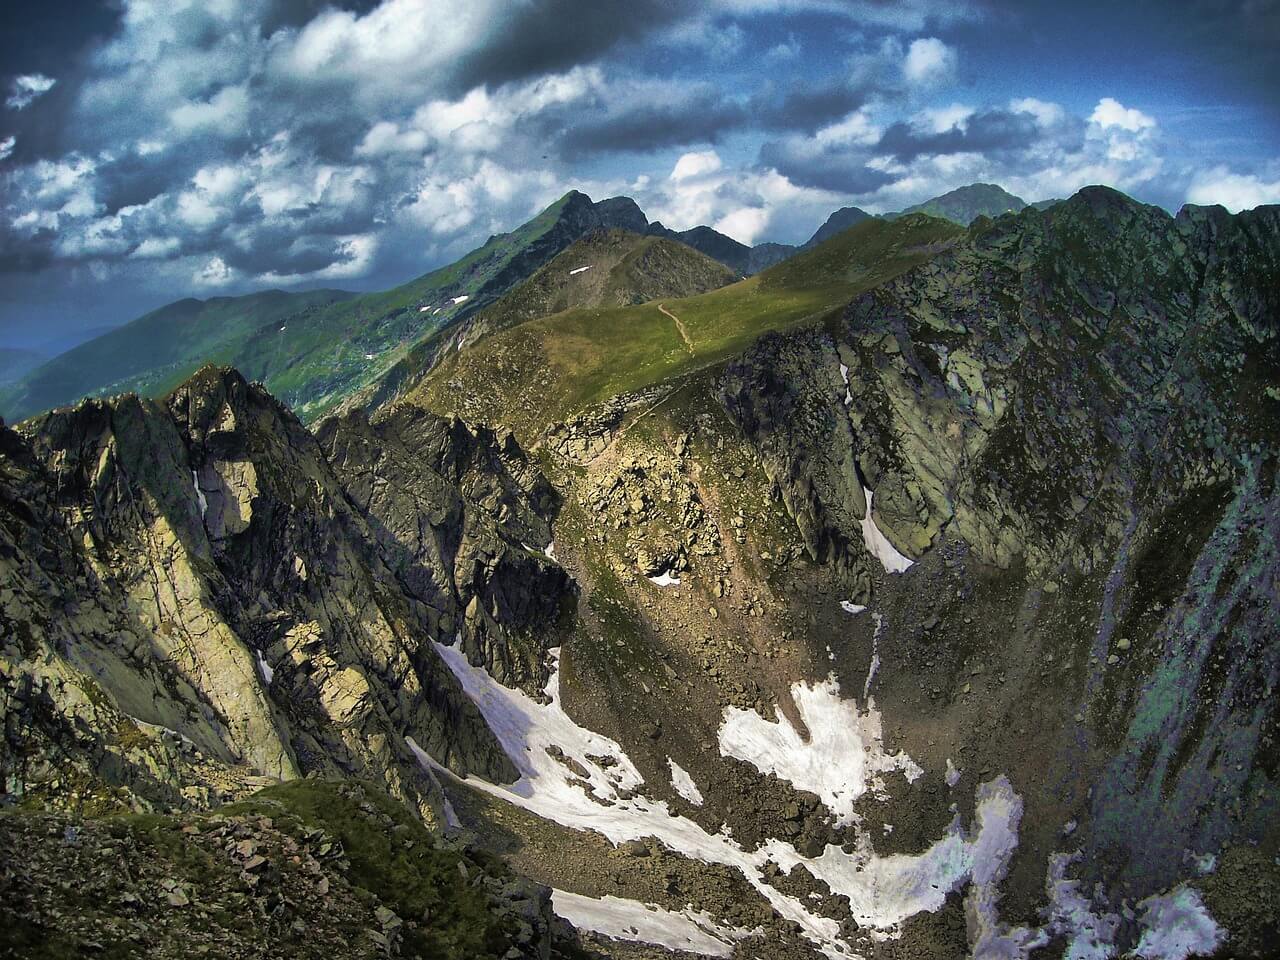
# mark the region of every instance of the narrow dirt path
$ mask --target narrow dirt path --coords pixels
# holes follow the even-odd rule
[[[664,304],[659,303],[658,308],[660,312],[673,320],[679,333],[690,356],[694,356],[695,352],[692,342],[682,321],[673,313],[665,308]]]

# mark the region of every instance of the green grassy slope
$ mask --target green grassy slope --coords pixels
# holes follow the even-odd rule
[[[162,395],[206,362],[228,362],[244,340],[264,325],[271,325],[303,311],[343,301],[352,295],[338,290],[320,290],[301,293],[270,291],[239,297],[220,297],[207,300],[186,299],[172,303],[81,345],[41,365],[0,394],[0,413],[13,421],[91,395],[105,395],[131,391],[152,395]]]
[[[354,396],[352,402],[371,410],[407,392],[427,376],[439,356],[520,323],[575,308],[628,306],[666,297],[677,298],[708,292],[733,282],[737,275],[719,262],[674,240],[616,229],[595,231],[580,239],[499,300],[455,326],[441,330],[420,342],[374,383]]]
[[[274,291],[244,297],[178,301],[77,348],[36,371],[0,395],[0,412],[14,420],[90,395],[131,391],[160,396],[207,362],[234,365],[252,379],[260,380],[307,419],[313,419],[386,371],[424,336],[495,301],[590,229],[620,225],[643,232],[648,222],[633,202],[622,198],[597,203],[573,190],[516,230],[495,236],[458,261],[390,290],[360,295],[331,291],[291,294]]]
[[[764,332],[822,320],[857,294],[922,263],[962,232],[954,224],[917,215],[890,222],[871,219],[813,249],[746,280],[697,296],[635,306],[574,309],[526,322],[477,341],[471,348],[450,354],[408,398],[436,410],[457,412],[473,420],[511,425],[531,440],[548,424],[571,416],[594,403],[715,364],[739,351]]]

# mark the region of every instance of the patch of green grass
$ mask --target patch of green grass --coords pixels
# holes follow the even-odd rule
[[[509,941],[496,918],[488,911],[486,894],[463,877],[462,864],[473,878],[478,867],[491,875],[510,875],[500,860],[479,852],[465,856],[457,851],[437,848],[433,835],[402,806],[373,784],[361,784],[363,799],[352,799],[339,791],[336,783],[310,780],[298,780],[270,787],[239,803],[221,809],[228,815],[292,816],[308,827],[321,829],[340,840],[351,866],[346,878],[355,886],[368,891],[404,919],[430,918],[416,930],[404,929],[404,955],[462,960],[501,955]],[[360,811],[361,802],[373,804],[378,813],[390,817],[394,825],[391,829]]]

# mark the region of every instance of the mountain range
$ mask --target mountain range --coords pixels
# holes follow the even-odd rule
[[[437,330],[468,318],[525,280],[549,260],[592,231],[613,229],[674,240],[725,265],[739,277],[753,275],[850,227],[870,215],[854,207],[835,212],[802,248],[769,242],[750,248],[704,225],[677,233],[647,219],[635,202],[624,196],[597,202],[573,190],[532,220],[509,233],[495,236],[460,260],[389,291],[365,295],[325,289],[293,294],[275,290],[245,296],[179,300],[114,329],[42,364],[29,363],[0,380],[0,414],[15,420],[88,396],[132,391],[160,397],[205,363],[226,363],[263,382],[310,421],[344,405],[353,394],[377,390],[377,383],[400,368],[403,358]],[[975,183],[920,206],[921,211],[964,225],[980,215],[992,216],[1026,206],[1023,201],[991,185]]]
[[[456,264],[384,295],[317,294],[304,313],[275,317],[234,354],[259,366],[204,365],[161,396],[90,397],[0,428],[0,765],[9,812],[0,817],[0,956],[75,955],[520,958],[817,957],[1268,957],[1280,932],[1280,644],[1280,208],[1185,207],[1175,216],[1101,186],[1037,209],[982,189],[985,207],[966,225],[933,214],[976,210],[964,196],[889,218],[842,210],[801,250],[749,276],[689,241],[741,256],[706,234],[668,236],[624,199],[594,203],[577,193]],[[396,338],[376,376],[350,373],[335,337],[369,352],[378,337]],[[281,333],[291,364],[267,366],[272,335]]]

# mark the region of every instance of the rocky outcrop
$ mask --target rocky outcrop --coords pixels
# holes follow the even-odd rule
[[[560,499],[509,433],[471,429],[459,420],[439,417],[417,408],[403,406],[373,424],[361,411],[324,423],[319,431],[320,442],[354,505],[367,518],[378,546],[426,632],[447,641],[457,636],[473,665],[484,666],[498,681],[539,694],[547,678],[545,650],[556,643],[557,627],[574,600],[574,586],[563,569],[545,554],[552,542],[551,527]]]
[[[144,731],[169,729],[203,759],[229,769],[285,780],[309,772],[376,779],[430,819],[439,817],[443,802],[433,774],[422,768],[408,741],[455,770],[502,780],[513,776],[509,761],[428,641],[437,639],[385,563],[367,518],[352,507],[318,443],[284,407],[231,371],[207,369],[179,388],[162,406],[130,396],[57,411],[24,425],[24,438],[6,432],[5,474],[13,491],[6,561],[22,589],[5,593],[6,639],[4,672],[7,694],[53,715],[44,725],[91,731],[79,751],[95,760],[87,766],[110,787],[131,781],[106,759],[121,723]],[[153,785],[145,794],[184,786],[179,773],[138,774]],[[90,724],[76,724],[76,716],[90,708],[104,712]],[[33,783],[28,762],[21,790]]]
[[[456,845],[429,831],[370,783],[307,780],[263,791],[225,811],[139,818],[111,816],[86,820],[63,814],[9,814],[0,821],[0,899],[5,905],[5,923],[0,930],[0,956],[92,956],[126,943],[131,953],[170,960],[201,954],[255,958],[286,956],[319,960],[339,950],[344,958],[433,957],[461,960],[482,957],[534,960],[580,956],[574,931],[551,913],[550,890],[515,875],[499,862]]]

